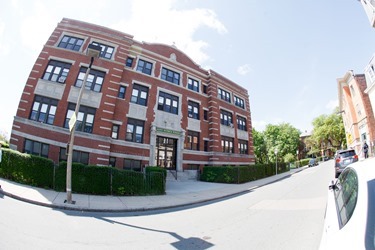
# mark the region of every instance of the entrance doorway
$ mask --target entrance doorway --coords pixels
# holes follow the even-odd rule
[[[158,166],[163,167],[170,170],[176,170],[176,159],[177,143],[177,139],[169,138],[165,137],[157,136],[156,143],[156,161]]]

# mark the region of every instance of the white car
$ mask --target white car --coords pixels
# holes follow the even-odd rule
[[[338,179],[332,181],[329,187],[323,234],[320,245],[320,249],[375,249],[375,162],[375,158],[357,162],[347,166],[340,175]]]

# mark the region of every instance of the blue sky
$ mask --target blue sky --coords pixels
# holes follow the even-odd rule
[[[204,68],[214,70],[247,89],[249,93],[253,128],[262,131],[267,124],[289,123],[301,131],[312,130],[312,120],[322,114],[330,114],[338,103],[336,79],[343,76],[349,70],[353,70],[357,74],[361,74],[375,51],[375,30],[371,26],[360,3],[355,0],[286,0],[282,1],[248,0],[179,0],[109,0],[105,1],[91,0],[72,1],[68,0],[9,0],[3,2],[0,11],[0,78],[2,94],[0,100],[0,133],[10,136],[12,124],[25,83],[33,65],[43,46],[58,23],[65,17],[102,25],[133,35],[135,40],[170,44],[174,44]]]

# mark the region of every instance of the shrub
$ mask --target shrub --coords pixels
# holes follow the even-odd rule
[[[29,184],[33,186],[47,188],[53,188],[53,167],[54,165],[52,161],[48,159],[42,157],[31,155],[8,149],[2,149],[2,160],[0,164],[0,176],[7,179],[17,182],[25,184]]]
[[[243,183],[256,180],[273,175],[276,173],[275,164],[254,164],[256,165],[236,166],[205,166],[201,175],[201,181],[224,183]],[[278,173],[289,171],[289,167],[284,163],[280,163],[278,166]]]
[[[137,195],[160,194],[165,194],[165,186],[166,170],[161,168],[153,167],[147,170],[145,175],[144,173],[126,170],[119,170],[111,167],[103,166],[84,165],[79,163],[72,163],[72,192],[89,194],[102,195],[114,194],[123,195]],[[2,149],[2,160],[0,163],[0,177],[2,177],[17,182],[39,187],[54,189],[63,192],[66,190],[66,176],[67,162],[61,162],[55,167],[52,161],[43,157],[35,156],[8,149]]]

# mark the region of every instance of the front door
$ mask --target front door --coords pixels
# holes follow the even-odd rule
[[[157,136],[156,145],[156,158],[157,166],[163,167],[169,169],[175,170],[176,168],[176,155],[177,143],[177,139],[169,138],[165,137]]]

